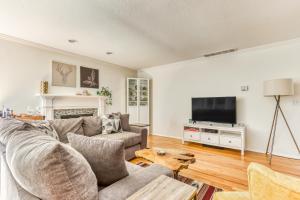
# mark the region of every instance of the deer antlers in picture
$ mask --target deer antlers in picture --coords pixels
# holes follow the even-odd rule
[[[58,64],[56,68],[56,71],[59,72],[60,76],[61,74],[63,84],[66,84],[67,83],[68,75],[73,72],[73,70],[71,66],[63,66],[63,64]]]

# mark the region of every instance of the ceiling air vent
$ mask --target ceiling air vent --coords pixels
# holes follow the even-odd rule
[[[233,49],[230,49],[216,52],[203,55],[205,56],[203,57],[210,57],[219,55],[224,54],[230,53],[234,52],[238,50],[237,48]]]

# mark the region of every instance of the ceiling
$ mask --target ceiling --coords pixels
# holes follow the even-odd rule
[[[159,0],[0,0],[0,33],[60,49],[136,69],[159,65],[200,57],[205,54],[232,48],[245,48],[300,37],[300,1],[295,0]],[[69,43],[67,39],[77,39],[77,43]],[[112,51],[113,55],[106,55],[106,51]]]

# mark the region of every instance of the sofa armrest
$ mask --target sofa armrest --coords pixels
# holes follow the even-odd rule
[[[141,134],[141,149],[145,149],[147,147],[147,143],[148,129],[144,127],[132,126],[130,126],[130,132],[139,133]]]
[[[248,181],[250,196],[251,199],[277,200],[286,199],[284,200],[300,199],[300,179],[295,177],[279,173],[263,165],[255,163],[251,163],[248,167]]]

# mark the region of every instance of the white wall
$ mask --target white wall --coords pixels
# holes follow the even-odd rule
[[[239,123],[243,123],[247,125],[247,149],[259,152],[264,152],[266,147],[275,105],[274,99],[263,96],[263,81],[276,78],[293,78],[296,84],[296,95],[292,97],[283,97],[282,107],[286,114],[288,120],[299,144],[300,143],[300,44],[300,39],[288,41],[239,51],[234,53],[207,58],[202,58],[161,66],[146,69],[139,71],[139,76],[144,76],[151,77],[153,81],[153,105],[152,109],[153,115],[153,133],[173,137],[181,137],[183,123],[187,122],[191,115],[191,97],[222,96],[237,96],[238,100],[237,107],[237,119]],[[300,157],[285,126],[280,116],[275,143],[274,152],[280,155],[284,155],[289,157],[300,158]],[[243,92],[239,90],[241,85],[249,85],[249,92]]]
[[[50,85],[49,89],[49,93],[70,93],[74,94],[78,91],[83,91],[79,86],[79,72],[80,66],[84,66],[99,69],[100,77],[100,87],[107,86],[112,90],[113,104],[109,109],[109,111],[118,111],[125,112],[126,105],[125,100],[126,88],[126,77],[136,77],[136,71],[101,61],[77,55],[45,48],[41,48],[5,40],[0,39],[0,106],[4,105],[12,108],[18,113],[26,111],[27,105],[36,108],[39,104],[39,98],[34,95],[39,92],[40,84],[40,80],[48,80]],[[51,76],[52,60],[59,61],[66,63],[77,65],[77,88],[59,87],[51,87]],[[96,89],[88,89],[92,94],[96,94]]]

